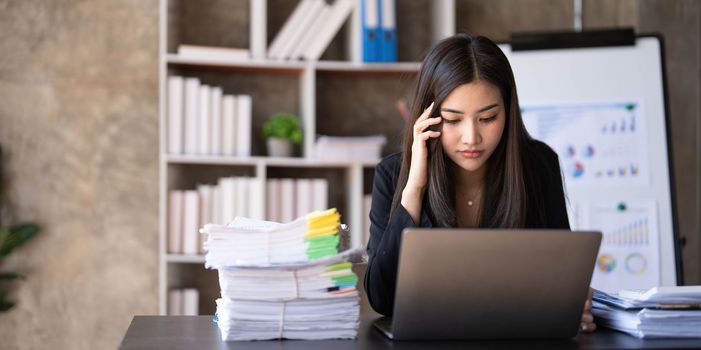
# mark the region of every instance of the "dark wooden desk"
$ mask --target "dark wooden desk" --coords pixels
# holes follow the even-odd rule
[[[334,350],[355,349],[680,349],[701,348],[701,339],[669,340],[641,340],[625,334],[605,329],[601,329],[592,334],[581,334],[576,338],[568,340],[523,340],[501,341],[430,341],[394,342],[386,338],[372,327],[372,321],[377,318],[376,314],[362,317],[357,340],[305,341],[294,340],[282,341],[223,342],[218,329],[212,321],[212,316],[134,316],[119,349],[285,349],[330,349]]]

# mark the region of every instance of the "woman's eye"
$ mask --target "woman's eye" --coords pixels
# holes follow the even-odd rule
[[[443,122],[447,123],[448,124],[456,124],[460,121],[457,119],[453,120],[449,119],[447,119],[443,117]]]
[[[481,119],[480,121],[484,123],[488,123],[493,121],[498,117],[495,115],[493,116],[492,116],[488,118]]]

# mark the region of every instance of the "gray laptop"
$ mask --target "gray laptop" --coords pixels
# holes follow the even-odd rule
[[[374,325],[390,338],[398,340],[423,339],[480,339],[569,338],[577,334],[601,239],[601,232],[575,232],[564,230],[496,230],[474,229],[430,229],[411,228],[403,230],[393,317],[379,319]]]

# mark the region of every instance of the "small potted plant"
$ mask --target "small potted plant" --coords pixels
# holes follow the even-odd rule
[[[302,131],[299,117],[293,114],[280,112],[275,114],[263,124],[262,131],[262,136],[266,139],[268,155],[274,157],[290,157],[293,153],[293,144],[299,144],[302,139]]]

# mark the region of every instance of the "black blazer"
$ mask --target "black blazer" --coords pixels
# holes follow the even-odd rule
[[[368,265],[365,277],[365,290],[371,306],[378,312],[385,315],[391,315],[393,310],[401,233],[407,227],[434,227],[424,207],[421,213],[419,224],[415,224],[405,208],[400,203],[390,221],[389,216],[392,200],[396,187],[401,164],[402,153],[395,153],[383,159],[375,168],[370,217],[370,237],[367,248],[368,258]],[[527,210],[526,228],[552,228],[569,229],[563,185],[557,154],[543,142],[532,140],[523,155],[524,173],[526,174],[527,204],[529,208],[543,208],[539,210]]]

